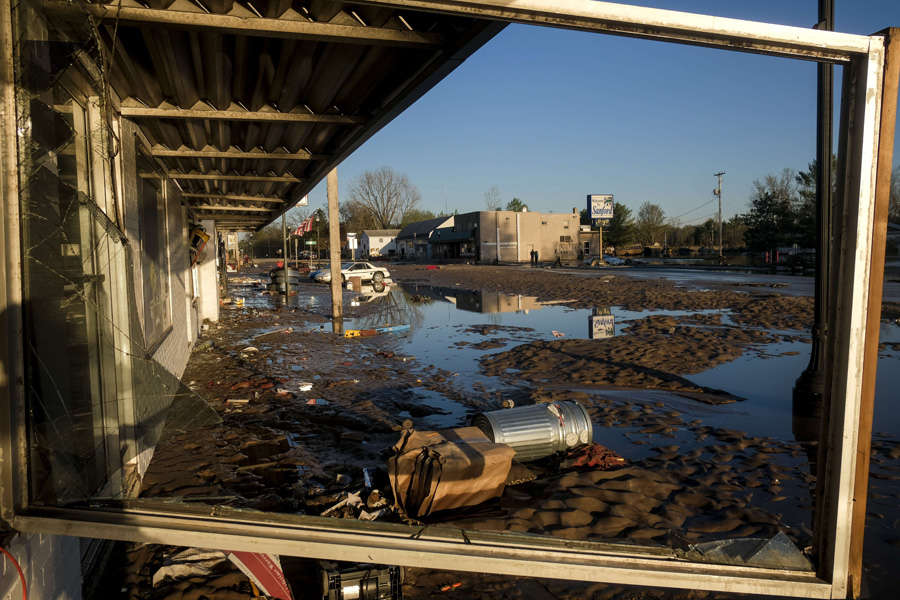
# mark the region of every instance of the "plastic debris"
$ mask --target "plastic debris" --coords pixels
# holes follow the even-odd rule
[[[385,507],[380,509],[373,512],[369,512],[365,510],[362,510],[359,515],[359,520],[369,521],[373,521],[386,515],[391,512],[389,508]]]
[[[374,483],[375,469],[371,467],[367,467],[362,469],[364,485],[365,489],[370,489],[374,488]]]
[[[313,387],[313,383],[311,382],[300,382],[298,385],[298,389],[302,392],[310,391]]]
[[[324,399],[320,399],[315,398],[307,400],[306,405],[327,405],[328,401]]]
[[[250,400],[249,398],[232,398],[226,400],[226,404],[248,404]]]
[[[225,552],[193,548],[189,548],[169,558],[164,566],[160,567],[152,576],[152,584],[155,588],[166,579],[181,579],[196,576],[206,577],[212,574],[214,567],[227,560]]]
[[[322,512],[321,516],[327,516],[343,506],[349,506],[355,508],[362,507],[363,503],[359,492],[352,493],[348,493],[347,497],[346,497],[329,508]]]

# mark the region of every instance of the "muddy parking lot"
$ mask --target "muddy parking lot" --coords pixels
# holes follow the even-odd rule
[[[466,528],[523,532],[580,540],[618,541],[686,550],[700,542],[737,537],[771,537],[783,531],[801,553],[810,544],[813,445],[798,442],[790,399],[793,382],[808,362],[813,300],[761,285],[683,286],[670,281],[629,278],[625,269],[583,274],[513,267],[390,266],[394,282],[381,290],[345,291],[346,330],[370,330],[387,326],[408,326],[380,335],[346,337],[332,333],[328,287],[303,281],[287,302],[264,291],[268,278],[259,272],[230,277],[229,300],[194,351],[182,382],[212,408],[202,426],[186,428],[170,422],[145,478],[142,498],[148,502],[163,498],[238,508],[354,519],[378,513],[378,521],[421,524],[395,511],[384,463],[403,426],[426,430],[467,425],[477,413],[505,406],[574,400],[586,407],[593,424],[593,440],[624,459],[616,468],[573,467],[573,457],[559,456],[516,466],[500,499],[474,507],[435,515],[424,520]],[[900,485],[900,418],[886,402],[899,383],[900,327],[891,320],[898,307],[889,304],[883,326],[866,553],[871,589],[884,589],[897,562]],[[431,598],[445,593],[468,598],[713,597],[699,592],[660,592],[558,581],[531,580],[409,569],[404,590],[408,598]],[[173,550],[156,546],[130,547],[121,566],[129,596],[139,598],[247,597],[246,582],[224,565],[211,576],[152,583],[152,577]],[[360,489],[367,489],[359,504],[332,508]],[[362,470],[369,467],[377,480],[367,487]]]

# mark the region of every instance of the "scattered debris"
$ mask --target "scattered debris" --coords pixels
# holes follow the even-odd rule
[[[298,385],[298,389],[302,392],[310,391],[313,387],[313,383],[311,382],[300,382]]]
[[[344,333],[344,337],[369,337],[389,333],[395,333],[408,330],[411,328],[407,323],[402,325],[387,326],[369,329],[347,329]]]
[[[627,464],[625,459],[606,447],[599,444],[594,443],[570,453],[568,457],[560,465],[566,469],[587,467],[602,470],[609,470],[622,467]]]
[[[228,559],[224,552],[193,548],[189,548],[169,558],[164,565],[155,572],[152,577],[152,587],[158,587],[164,580],[168,578],[177,580],[197,576],[203,577],[211,575],[215,567]]]
[[[364,505],[359,492],[355,492],[353,493],[348,493],[346,497],[321,513],[321,516],[327,516],[331,514],[341,507],[348,506],[354,508],[360,508]]]

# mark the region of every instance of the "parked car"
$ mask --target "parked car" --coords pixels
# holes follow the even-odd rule
[[[608,255],[604,255],[603,260],[609,265],[621,265],[626,264],[626,261],[620,258],[614,256]]]
[[[381,267],[377,267],[367,262],[354,262],[341,264],[341,277],[342,281],[346,281],[351,277],[360,277],[365,281],[370,281],[380,282],[390,276],[388,269]],[[322,269],[314,275],[315,281],[322,282],[331,282],[331,273],[330,269]]]

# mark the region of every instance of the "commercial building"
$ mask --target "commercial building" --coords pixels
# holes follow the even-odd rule
[[[501,211],[478,211],[456,215],[451,226],[439,229],[430,237],[431,255],[436,258],[455,258],[470,259],[481,263],[530,262],[532,250],[536,250],[540,262],[553,262],[558,259],[568,262],[576,259],[578,252],[579,215],[575,213],[552,213]]]
[[[438,232],[451,229],[454,224],[454,216],[443,216],[409,224],[401,229],[396,238],[397,254],[401,259],[428,259],[433,257],[432,251],[431,240]]]
[[[365,230],[360,234],[359,248],[360,256],[365,257],[393,257],[397,252],[396,239],[401,230],[397,229],[383,229],[381,230]]]

